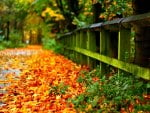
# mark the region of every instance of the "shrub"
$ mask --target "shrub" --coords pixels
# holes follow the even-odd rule
[[[103,112],[112,113],[117,113],[124,109],[129,112],[138,111],[148,111],[148,107],[149,107],[145,100],[144,101],[143,94],[146,93],[147,95],[147,86],[145,82],[145,81],[140,80],[136,77],[131,75],[123,74],[119,75],[117,74],[108,78],[104,76],[100,75],[100,73],[99,69],[97,69],[90,72],[86,72],[84,73],[78,78],[78,82],[82,84],[86,87],[86,91],[72,99],[70,99],[72,103],[73,103],[75,108],[78,112],[81,111],[88,113],[99,113]],[[146,104],[138,104],[144,102]]]
[[[2,46],[0,42],[0,50],[6,49],[5,48],[3,45]]]
[[[11,31],[9,36],[10,38],[8,42],[6,42],[6,46],[9,48],[22,47],[23,46],[22,41],[22,37],[20,32],[16,31],[12,31],[12,33]]]
[[[12,48],[23,47],[26,45],[22,43],[22,38],[21,40],[22,36],[21,38],[21,33],[20,33],[17,31],[13,31],[11,32],[10,32],[9,36],[9,40],[8,41],[4,40],[4,37],[3,40],[0,40],[1,46],[2,49],[7,48]],[[2,38],[1,37],[1,39],[2,39]]]
[[[43,48],[46,49],[55,51],[57,53],[61,53],[62,51],[62,45],[56,42],[56,40],[51,38],[43,38],[42,40]]]

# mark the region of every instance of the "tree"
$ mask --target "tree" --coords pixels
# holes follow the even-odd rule
[[[79,0],[56,0],[57,5],[63,15],[65,19],[66,26],[65,27],[70,30],[72,30],[76,28],[76,24],[75,26],[72,22],[74,18],[74,17],[78,16],[80,11],[79,6]]]
[[[3,28],[4,34],[6,34],[6,40],[9,40],[9,35],[10,31],[16,30],[21,31],[23,26],[23,21],[27,14],[28,4],[24,4],[20,2],[17,0],[13,1],[15,0],[3,0],[0,2],[3,7],[3,10],[1,10],[1,19],[2,23],[1,26],[5,26]]]
[[[13,1],[11,0],[6,0],[8,1],[3,0],[0,2],[1,4],[1,8],[2,6],[1,13],[1,20],[3,24],[3,25],[0,26],[4,26],[3,29],[4,35],[5,33],[6,40],[9,40],[10,24],[10,20],[14,18],[13,17],[11,14],[11,10],[9,9],[13,7]]]

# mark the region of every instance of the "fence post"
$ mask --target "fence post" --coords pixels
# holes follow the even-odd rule
[[[71,46],[70,41],[71,35],[68,35],[67,38],[67,47],[71,48],[70,47],[70,44]],[[70,58],[71,51],[68,49],[68,58]]]
[[[73,35],[73,40],[74,38],[73,42],[74,40],[74,46],[75,48],[77,43],[76,40],[76,33],[71,34]],[[74,59],[72,60],[76,62],[77,57],[77,53],[78,52],[74,51]]]
[[[69,45],[70,43],[69,48],[71,48],[73,47],[73,35],[70,35],[69,40]],[[72,59],[73,59],[74,55],[73,54],[73,50],[70,50],[70,53],[69,58]]]
[[[68,46],[65,45],[66,41],[66,37],[64,37],[64,41],[63,41],[65,49],[64,47],[64,54],[66,57],[67,53],[67,48],[66,47]]]
[[[68,35],[65,40],[66,40],[66,46],[69,47],[70,46],[69,41],[70,35]],[[70,50],[68,49],[66,49],[67,55],[68,58],[70,55]]]
[[[84,31],[80,31],[80,48],[86,49],[87,37],[86,32]],[[87,65],[87,57],[84,55],[79,56],[81,57],[81,64],[83,65]]]
[[[80,31],[77,31],[76,34],[76,47],[79,48],[80,46]],[[76,59],[77,63],[80,63],[80,53],[76,52]]]
[[[92,31],[88,29],[87,32],[87,41],[86,46],[87,50],[89,50],[93,52],[97,51],[96,50],[96,39],[94,31]],[[89,67],[94,68],[96,64],[96,60],[93,59],[89,57],[87,57],[87,62],[88,66],[91,66]]]
[[[75,33],[73,34],[72,35],[72,48],[74,48],[76,46],[75,41],[76,41],[75,37]],[[76,60],[76,54],[74,50],[73,51],[73,60],[72,58],[73,62],[75,58]]]
[[[131,29],[120,28],[118,38],[118,60],[125,61],[125,62],[129,62],[130,58],[130,43],[131,33]],[[121,70],[118,70],[118,74],[122,73],[121,72]]]
[[[100,54],[107,56],[109,56],[111,52],[110,51],[110,42],[111,44],[110,37],[110,32],[106,30],[102,29],[101,28],[100,37]],[[106,74],[108,69],[107,64],[106,64],[102,62],[100,62],[100,70],[101,74]]]

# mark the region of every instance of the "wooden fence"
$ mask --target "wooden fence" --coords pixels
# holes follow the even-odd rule
[[[131,41],[132,35],[131,36],[132,30],[132,24],[137,24],[143,26],[150,26],[150,13],[145,13],[147,14],[144,14],[133,16],[128,17],[105,22],[103,23],[98,23],[87,26],[83,28],[77,29],[72,32],[67,33],[57,38],[57,39],[60,43],[64,45],[64,49],[63,54],[73,59],[77,62],[81,64],[85,64],[95,68],[96,65],[100,65],[100,69],[102,74],[106,74],[110,69],[111,68],[115,68],[120,74],[122,71],[127,72],[145,79],[150,80],[150,68],[148,68],[142,67],[132,63],[131,47],[132,47]]]

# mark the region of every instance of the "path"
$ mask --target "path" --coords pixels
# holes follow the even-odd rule
[[[0,113],[76,113],[71,103],[69,104],[67,103],[67,99],[83,92],[85,88],[80,84],[76,82],[78,76],[80,71],[82,70],[81,66],[77,66],[76,64],[60,55],[57,55],[50,51],[42,50],[40,46],[29,46],[28,48],[14,49],[8,49],[0,52],[0,103],[1,101]]]
[[[15,79],[18,78],[19,74],[20,74],[21,70],[26,69],[28,65],[26,64],[25,59],[26,59],[32,55],[37,53],[37,51],[33,50],[36,49],[41,48],[37,46],[34,47],[34,48],[31,46],[29,46],[27,50],[27,47],[25,51],[25,49],[9,49],[2,51],[0,51],[0,93],[4,93],[5,91],[1,89],[9,84],[8,80],[8,76],[9,74],[13,74],[15,76],[12,76],[14,80]]]

